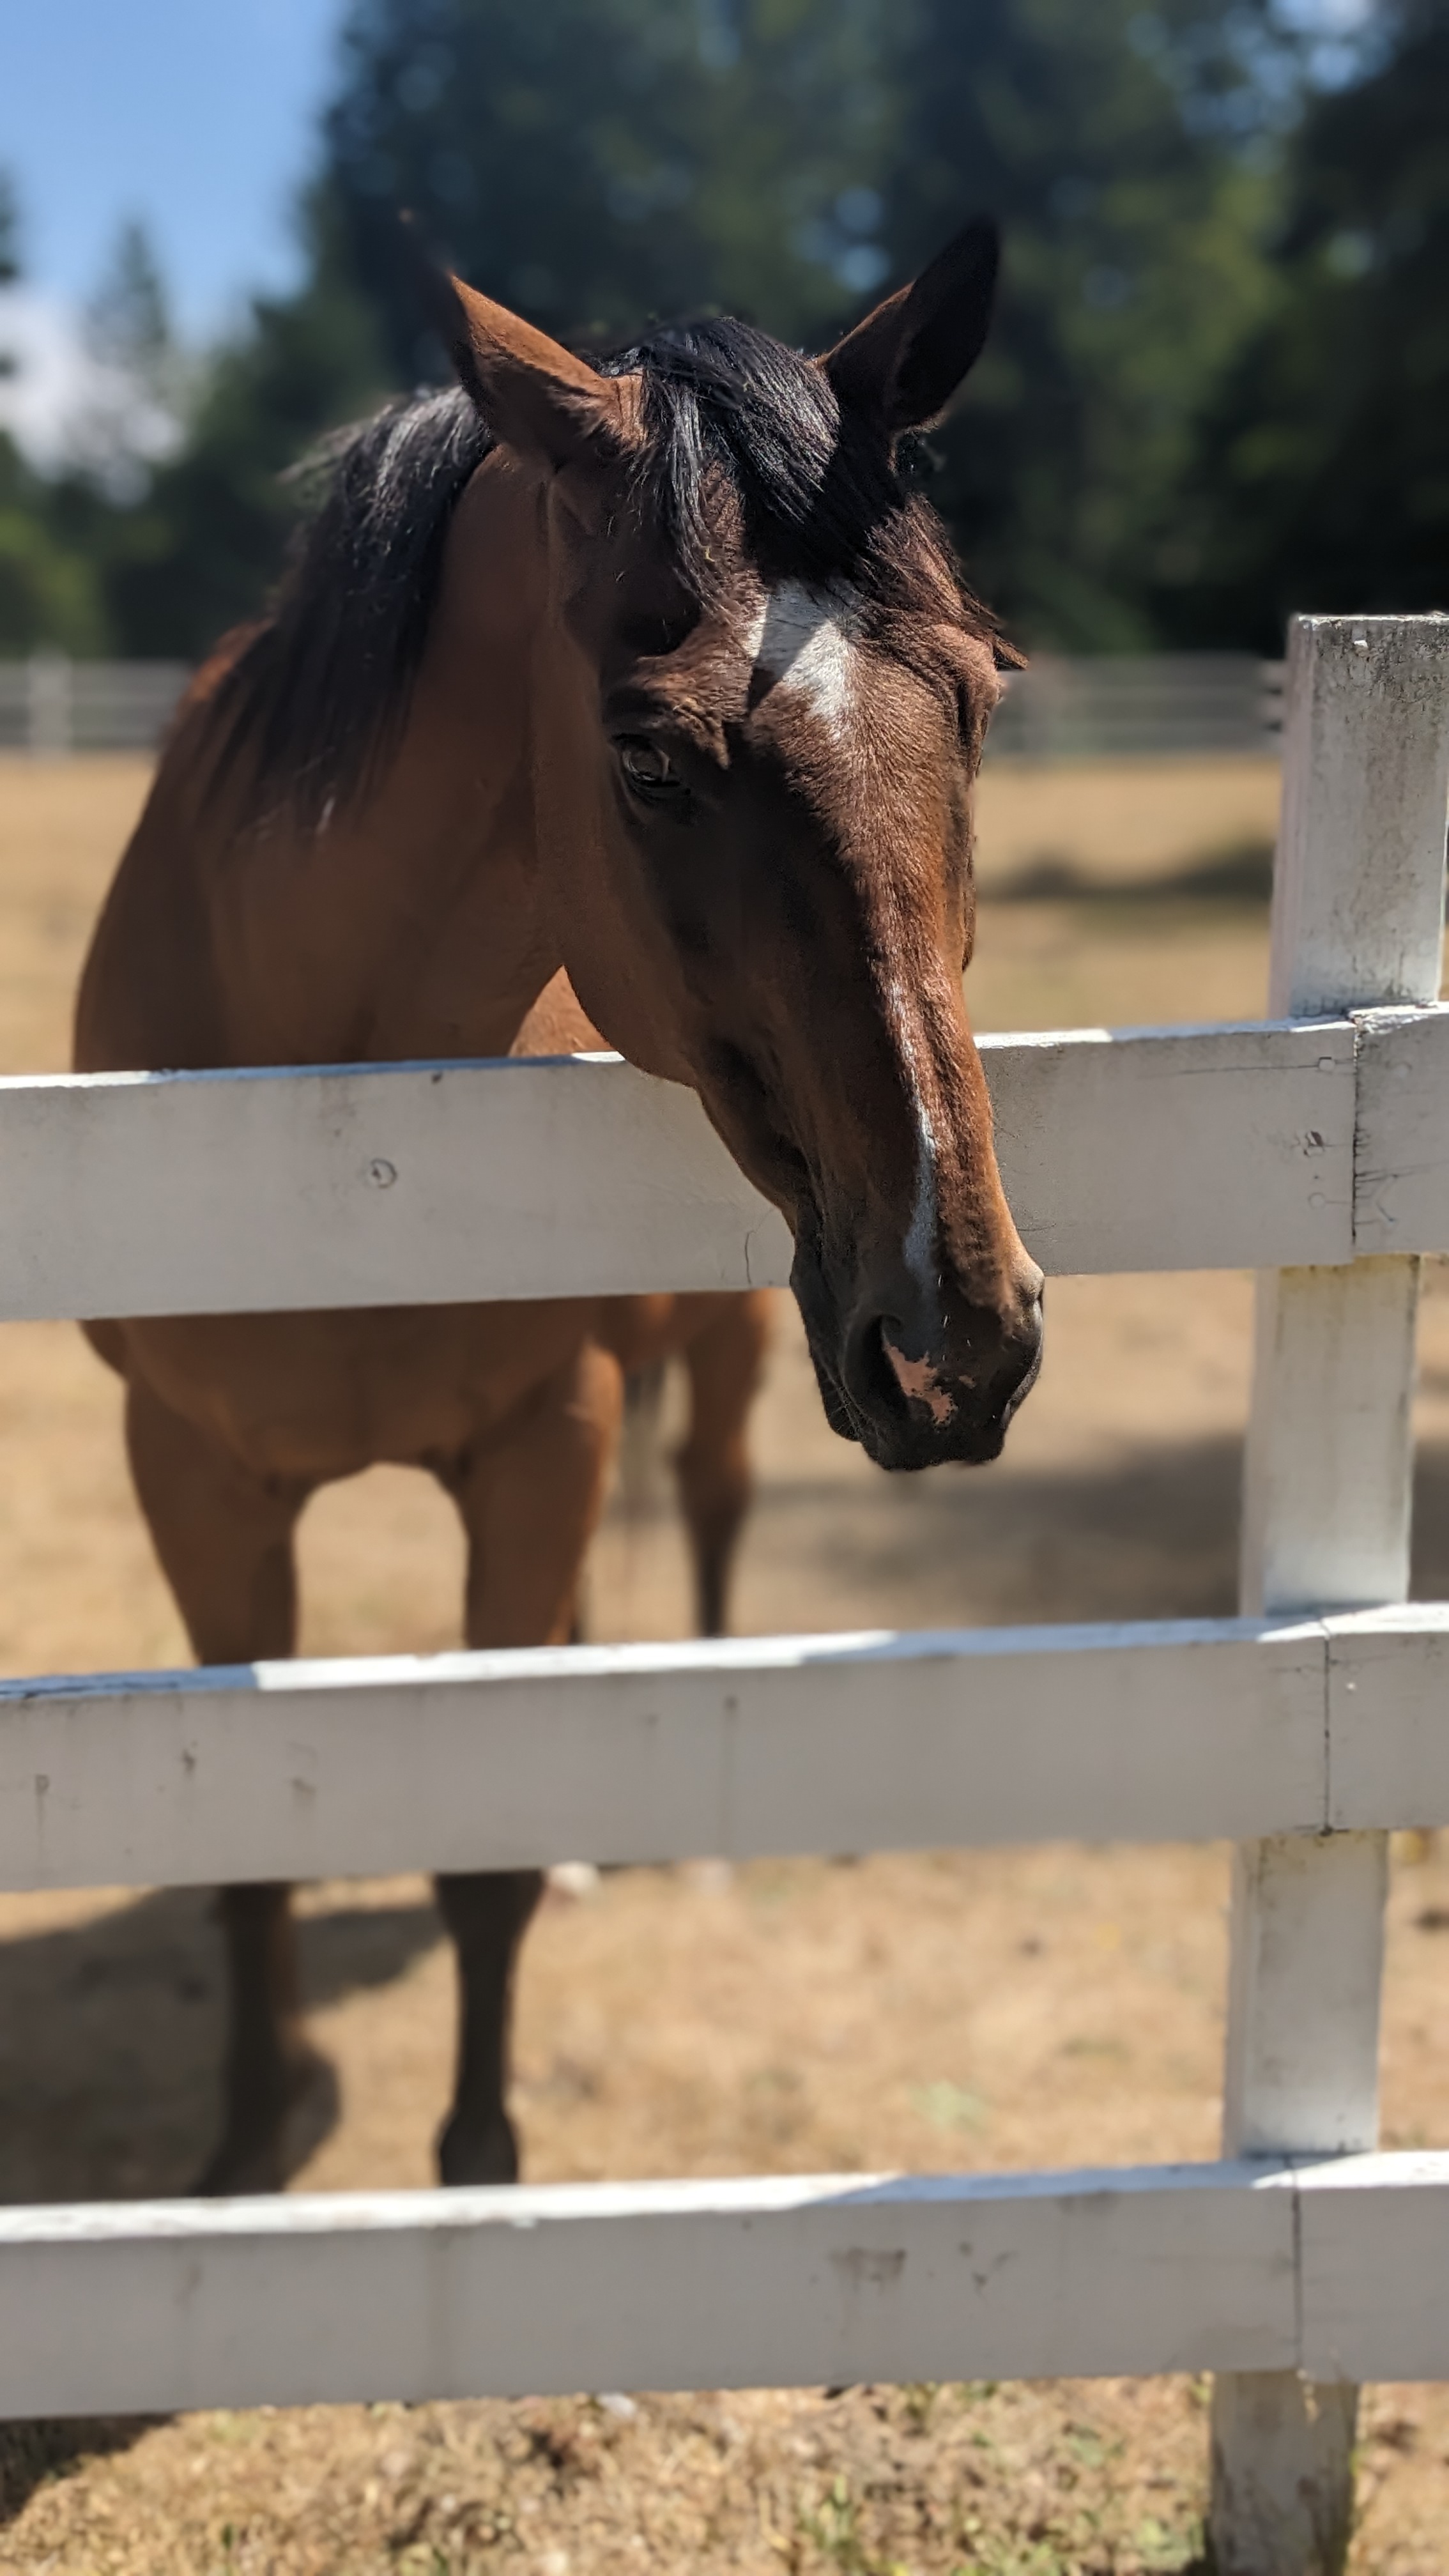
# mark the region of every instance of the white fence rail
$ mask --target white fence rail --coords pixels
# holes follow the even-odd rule
[[[1285,822],[1275,899],[1274,1023],[1251,1028],[998,1040],[986,1049],[1006,1176],[1023,1235],[1052,1271],[1257,1264],[1263,1285],[1247,1503],[1245,1620],[1179,1627],[769,1641],[9,1684],[0,1693],[0,1882],[28,1887],[381,1869],[1084,1836],[1233,1836],[1239,1843],[1223,2165],[1011,2180],[765,2182],[17,2212],[0,2221],[0,2406],[14,2414],[382,2394],[1215,2368],[1215,2537],[1221,2565],[1289,2576],[1331,2567],[1346,2522],[1355,2376],[1449,2374],[1449,2157],[1377,2157],[1375,2060],[1386,1829],[1449,1821],[1449,1608],[1404,1610],[1415,1253],[1449,1248],[1449,1014],[1437,1008],[1449,763],[1449,620],[1300,621],[1290,663]],[[729,1164],[691,1099],[607,1059],[558,1063],[110,1077],[0,1084],[0,1315],[207,1311],[765,1283],[786,1274],[785,1230]]]
[[[1231,653],[1082,658],[1039,656],[1027,671],[1011,676],[990,736],[990,758],[1032,764],[1176,754],[1251,754],[1276,752],[1281,713],[1281,665]],[[0,747],[54,757],[75,751],[151,749],[160,741],[190,674],[180,662],[89,662],[43,652],[24,662],[0,662]]]
[[[1187,654],[1081,657],[1034,656],[1027,670],[1010,676],[989,736],[989,758],[1035,765],[1167,755],[1250,755],[1277,752],[1281,727],[1283,666],[1242,654]]]
[[[71,2413],[80,2387],[88,2408],[108,2413],[185,2407],[571,2392],[580,2388],[794,2385],[1221,2370],[1335,2377],[1449,2376],[1449,2155],[1399,2154],[1294,2165],[1288,2159],[1046,2175],[899,2178],[861,2175],[141,2204],[0,2212],[0,2294],[26,2330],[0,2338],[0,2414]]]
[[[525,1062],[0,1079],[0,1319],[290,1309],[782,1285],[792,1252],[785,1224],[734,1165],[691,1092],[647,1078],[612,1056]],[[1367,1253],[1432,1251],[1449,1241],[1449,1008],[1272,1025],[983,1039],[1003,1174],[1018,1223],[1049,1275],[1343,1263]]]
[[[779,1284],[787,1280],[792,1248],[782,1219],[739,1173],[691,1092],[647,1078],[612,1057],[542,1062],[0,1080],[0,1317],[248,1310]],[[1312,1025],[985,1040],[1003,1172],[1022,1231],[1051,1273],[1340,1261],[1352,1258],[1358,1030],[1344,1020]],[[1403,1083],[1392,1074],[1375,1088],[1373,1191],[1380,1225],[1397,1223],[1397,1116],[1402,1092],[1415,1212],[1432,1226],[1437,1204],[1425,1078]],[[1418,1028],[1401,1034],[1393,1062],[1417,1062]]]
[[[1080,1839],[1152,1843],[1449,1824],[1449,1605],[1290,1621],[1238,1620],[768,1638],[684,1645],[515,1650],[0,1683],[0,1884],[7,1889],[232,1882],[410,1870],[510,1869],[582,1858],[603,1864]]]
[[[60,653],[40,653],[25,662],[0,662],[0,750],[24,751],[38,757],[63,757],[75,752],[152,750],[160,742],[191,673],[184,663],[76,661]]]

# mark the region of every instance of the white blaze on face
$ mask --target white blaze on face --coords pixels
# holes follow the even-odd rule
[[[921,1291],[925,1311],[933,1320],[938,1312],[937,1238],[939,1222],[937,1179],[937,1142],[931,1117],[922,1095],[918,1053],[908,997],[900,983],[893,983],[889,991],[891,1014],[910,1091],[916,1129],[916,1185],[911,1220],[902,1245],[906,1265]],[[941,1387],[929,1360],[910,1361],[886,1336],[884,1342],[885,1353],[906,1397],[925,1403],[938,1424],[950,1419],[955,1409],[954,1399]]]
[[[930,1310],[935,1308],[938,1285],[935,1262],[938,1221],[937,1182],[937,1145],[934,1127],[921,1091],[918,1054],[908,998],[899,982],[889,988],[891,1015],[907,1078],[916,1129],[916,1186],[911,1221],[903,1242],[904,1259]]]
[[[751,663],[778,687],[798,692],[838,741],[845,741],[851,714],[858,652],[859,600],[846,584],[819,591],[797,581],[787,581],[766,592],[744,640]],[[888,989],[890,1016],[910,1095],[916,1132],[916,1186],[911,1218],[902,1246],[906,1267],[921,1292],[924,1313],[934,1320],[938,1312],[937,1241],[939,1226],[936,1135],[922,1091],[912,1001],[898,982]],[[937,1424],[949,1420],[956,1410],[954,1397],[941,1387],[929,1360],[911,1360],[886,1337],[883,1349],[906,1397],[925,1404]]]
[[[818,592],[797,581],[788,581],[767,592],[747,640],[752,664],[777,685],[797,692],[806,699],[813,713],[839,738],[844,734],[851,708],[858,614],[855,595],[845,586]]]

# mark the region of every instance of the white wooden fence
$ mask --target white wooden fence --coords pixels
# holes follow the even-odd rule
[[[1375,2062],[1387,1830],[1449,1824],[1449,1606],[1405,1608],[1415,1254],[1449,1248],[1449,1012],[1437,1007],[1449,766],[1449,619],[1298,621],[1290,655],[1287,801],[1275,899],[1272,1021],[1247,1028],[1001,1039],[985,1049],[1009,1190],[1028,1244],[1053,1272],[1255,1265],[1263,1274],[1245,1518],[1243,1618],[1217,1622],[544,1651],[19,1682],[0,1687],[0,1884],[22,1888],[993,1842],[1044,1837],[1234,1839],[1237,1851],[1224,2162],[1196,2169],[941,2179],[839,2177],[16,2210],[0,2215],[0,2414],[21,2415],[386,2396],[1107,2372],[1216,2371],[1214,2531],[1224,2576],[1301,2576],[1332,2565],[1347,2498],[1354,2381],[1449,2374],[1449,2155],[1377,2155]],[[789,1262],[784,1228],[728,1162],[691,1098],[603,1060],[32,1080],[0,1083],[0,1316],[197,1312],[779,1282]]]
[[[0,750],[21,750],[38,757],[65,757],[75,752],[151,750],[159,742],[190,675],[187,664],[171,661],[77,661],[59,652],[38,652],[23,662],[0,662]]]

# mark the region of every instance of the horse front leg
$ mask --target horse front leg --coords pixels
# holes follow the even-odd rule
[[[465,1636],[473,1648],[568,1642],[583,1559],[599,1515],[620,1425],[622,1376],[612,1354],[586,1343],[510,1421],[505,1430],[457,1464],[443,1479],[459,1508],[469,1543]],[[437,2143],[440,2177],[445,2184],[513,2182],[519,2171],[518,2144],[507,2105],[513,1991],[520,1943],[543,1890],[540,1870],[449,1874],[436,1880],[440,1911],[454,1944],[460,1981],[455,2096]]]
[[[127,1386],[126,1435],[133,1480],[160,1561],[201,1664],[218,1664],[286,1656],[294,1650],[296,1600],[293,1532],[308,1488],[255,1477],[230,1452],[164,1403],[138,1375]],[[276,2191],[336,2119],[337,2089],[331,2068],[305,2038],[290,1891],[285,1884],[241,1884],[222,1889],[217,1909],[225,1950],[227,2025],[221,2138],[193,2188],[214,2195]]]

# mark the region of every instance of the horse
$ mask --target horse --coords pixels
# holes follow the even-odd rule
[[[605,1042],[649,1074],[693,1088],[721,1139],[792,1230],[794,1288],[828,1422],[889,1471],[993,1459],[1040,1363],[1042,1275],[1016,1234],[996,1164],[989,1101],[962,994],[975,937],[971,803],[986,722],[1016,653],[961,578],[942,526],[902,468],[901,441],[944,410],[986,339],[998,257],[994,227],[980,218],[818,360],[725,318],[670,326],[595,362],[430,264],[426,292],[458,382],[399,403],[333,444],[329,484],[269,616],[224,644],[194,683],[100,917],[77,999],[75,1061],[80,1070],[383,1061]],[[468,1538],[465,1634],[475,1648],[564,1641],[619,1424],[621,1366],[649,1357],[649,1302],[566,1299],[399,1310],[126,1320],[87,1328],[125,1384],[126,1439],[136,1495],[200,1661],[248,1661],[293,1649],[297,1515],[315,1488],[382,1458],[426,1467],[455,1501]],[[224,1892],[229,2008],[223,2135],[198,2188],[226,2193],[279,2187],[290,2111],[315,2073],[301,2018],[286,1889]],[[442,1877],[437,1895],[460,1971],[456,2084],[436,2152],[444,2183],[508,2182],[519,2170],[506,2090],[514,1967],[541,1877],[514,1870]]]

